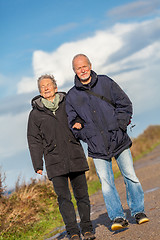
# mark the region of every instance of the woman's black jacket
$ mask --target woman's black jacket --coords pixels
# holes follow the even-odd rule
[[[60,100],[59,107],[55,115],[48,109],[45,107],[41,101],[42,97],[40,96],[35,97],[32,101],[32,105],[33,109],[30,113],[28,123],[27,136],[30,153],[33,165],[35,172],[39,170],[43,170],[43,155],[44,157],[47,174],[49,179],[51,179],[56,176],[60,176],[66,174],[70,172],[87,171],[89,169],[87,161],[82,147],[80,143],[74,136],[68,126],[67,117],[65,110],[65,95],[62,93],[56,93],[60,95]]]

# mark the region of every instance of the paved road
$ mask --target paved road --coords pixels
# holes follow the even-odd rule
[[[101,191],[90,197],[92,207],[91,210],[91,216],[93,224],[95,230],[96,240],[108,240],[112,239],[117,240],[147,240],[160,240],[160,145],[150,153],[141,159],[135,162],[134,166],[135,166],[136,173],[142,185],[144,191],[145,201],[145,209],[146,213],[150,220],[150,222],[141,225],[137,225],[133,217],[130,216],[130,212],[126,201],[125,190],[124,182],[122,177],[119,177],[115,182],[118,191],[120,195],[121,201],[126,214],[129,221],[129,227],[125,229],[114,232],[110,231],[111,223],[108,217],[104,203]],[[66,240],[68,239],[64,231],[62,234],[52,237],[46,240],[51,240],[55,239],[60,240]]]

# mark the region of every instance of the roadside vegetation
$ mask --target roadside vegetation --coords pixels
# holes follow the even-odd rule
[[[9,195],[4,195],[5,189],[5,175],[0,170],[0,239],[11,240],[19,240],[46,239],[54,235],[58,232],[63,230],[63,222],[60,213],[59,214],[57,199],[53,189],[52,183],[48,180],[46,176],[41,180],[30,179],[30,183],[25,183],[20,184],[20,179],[18,179],[15,187],[15,191]],[[150,126],[139,136],[133,140],[133,144],[131,148],[132,154],[135,160],[140,158],[155,148],[156,146],[160,144],[160,125],[155,126]],[[90,171],[87,172],[87,177],[89,193],[91,195],[98,191],[100,189],[100,185],[94,166],[93,160],[90,157],[88,160],[90,168]],[[119,176],[119,171],[115,161],[113,158],[113,169],[115,176]],[[75,205],[75,200],[73,196],[73,201]]]

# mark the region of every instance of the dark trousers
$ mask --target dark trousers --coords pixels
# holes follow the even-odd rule
[[[69,189],[68,180],[69,178],[71,183],[73,191],[77,204],[79,214],[80,218],[80,225],[82,233],[83,234],[84,232],[91,231],[92,233],[92,224],[90,220],[90,203],[88,193],[88,189],[85,174],[85,172],[77,172],[73,173],[70,173],[66,175],[56,177],[52,178],[54,189],[58,197],[59,209],[64,221],[66,228],[67,233],[71,236],[74,234],[80,234],[80,231],[78,225],[77,225],[75,209],[71,200],[71,194]]]

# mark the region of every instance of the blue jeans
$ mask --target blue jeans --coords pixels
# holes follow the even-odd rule
[[[132,157],[131,154],[130,149],[125,149],[122,153],[115,157],[120,170],[122,175],[123,176],[126,188],[127,202],[131,212],[132,217],[133,216],[138,213],[143,212],[144,212],[144,194],[140,183],[136,175],[134,170]],[[99,177],[102,187],[102,191],[107,210],[109,218],[112,220],[119,217],[125,218],[125,216],[121,203],[118,192],[117,192],[114,181],[114,176],[112,168],[112,163],[111,159],[107,160],[99,159],[93,159],[98,177]]]

